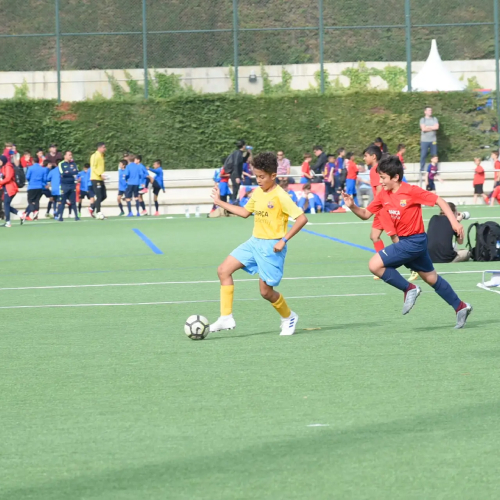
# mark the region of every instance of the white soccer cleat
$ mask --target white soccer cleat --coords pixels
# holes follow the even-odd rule
[[[468,317],[471,313],[473,310],[472,306],[470,304],[466,303],[466,307],[458,311],[456,315],[457,316],[457,320],[456,324],[455,329],[462,329],[465,325]]]
[[[411,310],[414,306],[419,295],[420,295],[421,291],[420,287],[416,286],[416,287],[409,290],[410,291],[405,292],[404,299],[404,304],[402,312],[403,315],[405,315],[411,311]]]
[[[289,336],[294,334],[299,317],[297,314],[292,311],[289,317],[287,318],[282,318],[281,323],[281,331],[280,335],[283,336]]]
[[[215,332],[225,330],[231,330],[235,328],[236,324],[232,314],[227,316],[222,316],[214,323],[210,325],[210,332]]]

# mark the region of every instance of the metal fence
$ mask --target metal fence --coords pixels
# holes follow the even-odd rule
[[[499,0],[400,0],[311,0],[162,0],[3,0],[5,14],[0,25],[0,71],[40,72],[53,70],[53,76],[33,77],[29,85],[55,86],[57,98],[61,100],[63,86],[71,82],[61,78],[61,71],[126,69],[135,70],[128,84],[137,84],[133,90],[148,97],[154,80],[148,68],[186,68],[181,80],[192,84],[197,78],[227,79],[227,68],[231,67],[232,91],[239,92],[254,75],[245,68],[263,65],[297,65],[293,77],[315,78],[319,91],[323,93],[332,82],[324,64],[356,61],[405,62],[408,89],[412,82],[412,62],[425,60],[432,40],[436,38],[443,60],[495,60],[495,81],[498,102],[499,82]],[[267,75],[271,84],[281,82],[281,72]],[[195,73],[197,68],[213,68],[210,75]],[[12,85],[12,80],[3,77],[0,85]],[[79,80],[76,73],[71,81]],[[217,73],[216,68],[226,71]]]

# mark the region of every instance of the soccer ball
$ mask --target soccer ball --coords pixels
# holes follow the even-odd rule
[[[105,217],[101,212],[97,214],[96,217],[99,220],[104,220],[105,218]]]
[[[186,321],[184,328],[185,333],[190,339],[195,340],[203,340],[208,335],[209,331],[209,324],[208,320],[204,317],[199,315],[191,315]]]

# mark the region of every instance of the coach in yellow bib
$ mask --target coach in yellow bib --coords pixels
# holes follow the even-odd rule
[[[101,203],[107,198],[106,187],[104,182],[105,176],[104,177],[105,167],[105,157],[106,145],[102,141],[97,144],[97,149],[90,159],[91,173],[90,178],[95,195],[96,198],[94,211],[95,210],[99,218],[102,218],[101,207]]]

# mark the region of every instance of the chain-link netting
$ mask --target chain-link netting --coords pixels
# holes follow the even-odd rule
[[[27,84],[30,97],[57,97],[58,65],[62,71],[59,77],[63,99],[85,99],[101,94],[107,97],[129,94],[145,95],[144,63],[149,70],[149,95],[164,97],[180,92],[226,92],[236,87],[248,93],[267,93],[320,88],[320,62],[324,63],[325,88],[354,85],[379,87],[402,88],[407,62],[412,60],[414,72],[428,56],[432,39],[436,40],[443,61],[457,61],[453,71],[463,80],[475,78],[483,88],[493,88],[495,43],[494,30],[494,0],[448,0],[442,3],[431,0],[319,0],[306,5],[302,0],[189,0],[105,0],[3,0],[0,4],[0,36],[1,72],[21,72],[0,78],[0,98],[24,92]],[[233,8],[236,3],[238,21],[235,26]],[[406,46],[409,31],[411,51]]]

